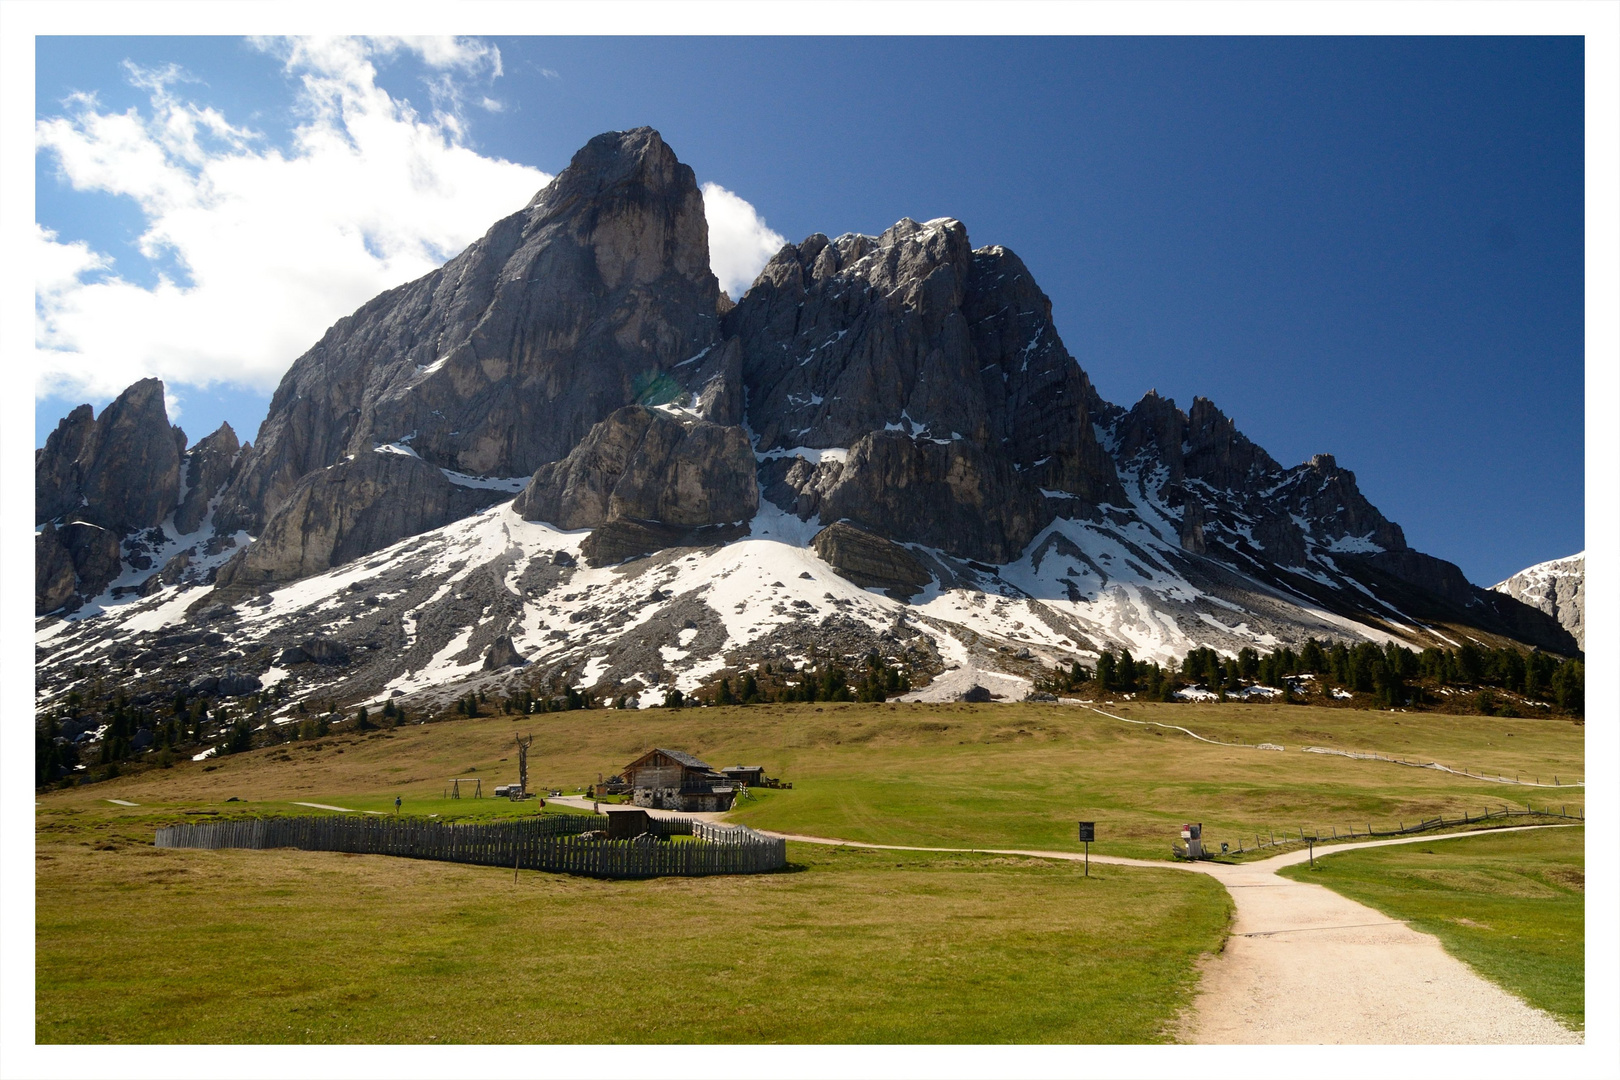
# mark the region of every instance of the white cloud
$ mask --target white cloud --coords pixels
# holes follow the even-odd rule
[[[54,156],[61,177],[74,188],[133,198],[146,220],[138,247],[148,258],[171,259],[184,273],[161,273],[150,287],[118,274],[115,261],[81,242],[63,243],[51,229],[35,227],[36,352],[42,371],[38,391],[106,398],[140,377],[156,375],[172,385],[203,387],[223,383],[268,390],[329,325],[378,293],[427,273],[482,234],[493,221],[522,207],[551,177],[537,169],[482,156],[465,146],[457,75],[491,79],[500,72],[499,51],[464,39],[313,39],[264,43],[300,81],[298,105],[302,120],[288,149],[271,148],[259,133],[232,124],[218,111],[189,102],[176,89],[185,77],[178,69],[130,69],[131,82],[149,92],[150,109],[107,113],[88,95],[69,100],[65,114],[37,123],[37,148]],[[374,59],[412,51],[431,69],[432,116],[426,117],[377,86]]]
[[[178,68],[127,68],[130,82],[148,92],[150,108],[108,113],[88,94],[68,100],[64,114],[36,123],[36,145],[73,189],[129,197],[146,219],[137,248],[159,268],[154,284],[134,280],[107,254],[36,224],[32,253],[36,284],[37,394],[108,399],[139,378],[156,375],[170,387],[170,417],[178,417],[185,389],[229,385],[267,392],[331,324],[383,291],[430,272],[484,233],[494,221],[522,207],[551,177],[534,168],[480,155],[465,145],[463,90],[500,74],[499,50],[469,39],[329,39],[257,40],[296,78],[299,124],[285,149],[185,96],[186,74]],[[738,298],[783,243],[749,203],[717,184],[703,185],[713,268],[723,287]],[[433,109],[427,118],[377,85],[374,62],[405,51],[426,65]],[[500,105],[480,92],[470,98],[489,111]]]
[[[769,228],[752,205],[734,193],[710,181],[702,185],[709,236],[711,266],[721,285],[734,299],[740,298],[769,260],[787,242],[782,235]]]

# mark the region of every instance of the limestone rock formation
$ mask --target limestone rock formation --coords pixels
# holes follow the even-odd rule
[[[77,577],[71,554],[63,543],[58,531],[52,523],[47,522],[36,535],[35,553],[36,565],[36,614],[41,615],[57,610],[67,603],[76,593]]]
[[[847,520],[872,533],[938,548],[964,558],[1003,562],[1013,559],[1054,516],[1039,490],[1003,456],[988,453],[966,439],[942,442],[880,431],[858,439],[820,500],[818,511],[823,521]]]
[[[934,579],[927,569],[905,549],[881,537],[840,522],[829,526],[816,535],[811,543],[818,555],[842,576],[863,588],[880,588],[894,599],[908,599],[925,588]]]
[[[745,526],[758,508],[754,454],[745,431],[739,426],[722,426],[692,417],[679,419],[664,411],[633,405],[617,411],[597,425],[565,459],[540,467],[513,506],[526,519],[546,521],[566,530],[630,523],[607,533],[588,554],[595,561],[618,561],[612,555],[631,550],[640,553],[678,543],[700,542],[697,530],[718,526]]]
[[[582,542],[580,551],[590,566],[606,566],[674,547],[705,547],[728,543],[747,535],[749,526],[745,523],[686,527],[657,522],[613,518],[597,528]]]
[[[706,220],[694,176],[652,128],[598,135],[527,207],[495,224],[484,237],[433,273],[381,295],[332,327],[288,372],[272,400],[268,417],[218,513],[223,528],[255,530],[291,497],[304,476],[380,445],[403,443],[431,464],[480,477],[521,477],[568,454],[603,417],[636,400],[665,400],[679,388],[669,371],[718,342],[718,282],[709,269]]]
[[[973,247],[961,222],[903,220],[880,235],[814,236],[780,251],[735,305],[710,274],[703,203],[692,174],[650,128],[593,138],[552,185],[434,273],[381,295],[337,323],[288,371],[251,449],[225,426],[191,449],[163,415],[161,383],[138,382],[98,418],[87,405],[67,416],[36,456],[36,610],[47,617],[100,614],[41,633],[40,686],[68,687],[93,655],[154,701],[201,681],[215,693],[253,685],[324,701],[451,693],[441,682],[616,688],[629,699],[785,657],[878,658],[926,678],[963,666],[941,694],[1082,661],[1109,647],[1169,663],[1197,644],[1231,655],[1260,641],[1300,645],[1305,637],[1442,644],[1474,634],[1573,654],[1566,613],[1580,593],[1556,582],[1549,597],[1477,589],[1451,564],[1413,550],[1330,455],[1284,468],[1203,397],[1186,410],[1153,392],[1127,410],[1103,401],[1057,335],[1049,302],[1020,258],[1000,246]],[[277,586],[358,560],[364,565],[269,597]],[[213,583],[220,588],[172,605],[172,593]]]
[[[499,499],[497,491],[454,485],[439,468],[406,454],[367,452],[306,477],[266,524],[261,537],[220,569],[217,584],[238,591],[298,579],[380,549],[402,537],[413,535],[451,522]]]
[[[35,523],[44,526],[36,541],[36,612],[42,614],[99,594],[123,573],[125,557],[134,571],[152,568],[151,554],[170,538],[162,529],[172,512],[178,533],[194,532],[227,478],[236,452],[235,437],[226,426],[187,453],[185,432],[167,422],[163,382],[146,378],[131,385],[96,417],[88,404],[77,407],[53,431],[35,455]],[[182,469],[190,480],[182,499]]]
[[[212,500],[231,479],[241,450],[237,436],[229,424],[225,423],[213,433],[201,440],[185,455],[184,494],[175,511],[174,524],[177,532],[184,535],[195,532],[203,523]]]
[[[92,420],[90,406],[80,406],[61,422],[36,455],[36,523],[67,516],[119,533],[161,525],[174,505],[178,486],[180,458],[186,443],[184,432],[169,424],[164,404],[164,386],[158,379],[143,379],[130,386]]]
[[[341,666],[349,663],[350,657],[348,649],[340,642],[328,637],[318,635],[306,638],[298,644],[287,648],[282,651],[277,660],[278,666],[305,663],[312,663],[334,666]]]
[[[1584,550],[1570,557],[1545,562],[1528,568],[1493,586],[1493,591],[1509,596],[1554,618],[1571,634],[1584,652]]]
[[[80,507],[83,501],[82,482],[83,456],[95,426],[92,406],[83,403],[71,411],[48,437],[44,446],[35,453],[35,522],[48,522]]]
[[[1286,470],[1247,437],[1209,399],[1195,398],[1191,411],[1184,413],[1172,401],[1152,391],[1128,411],[1116,410],[1110,421],[1120,469],[1128,485],[1179,521],[1181,547],[1198,554],[1220,549],[1288,566],[1305,566],[1310,546],[1298,520],[1306,522],[1313,540],[1325,548],[1362,553],[1407,549],[1400,527],[1384,518],[1359,490],[1354,474],[1339,467],[1331,455],[1318,455],[1305,464]]]
[[[885,489],[881,518],[856,517],[895,538],[936,545],[942,530],[911,531],[912,527],[942,513],[958,522],[1004,502],[1009,512],[985,534],[941,546],[992,558],[1029,539],[1057,510],[1040,505],[1043,490],[1071,510],[1123,498],[1111,460],[1096,438],[1093,421],[1104,405],[1055,332],[1048,301],[1017,256],[1000,246],[973,250],[962,223],[947,218],[920,224],[906,218],[878,237],[848,234],[833,241],[818,234],[777,254],[724,322],[725,332],[741,341],[749,424],[762,451],[790,451],[797,447],[850,449],[835,484],[826,473],[809,480],[811,488],[842,486],[853,497]],[[805,515],[804,488],[777,472],[770,483],[789,482],[795,512]],[[858,476],[870,466],[886,470],[882,479]]]
[[[485,653],[483,664],[483,670],[496,670],[507,667],[523,666],[525,661],[514,645],[510,635],[502,635],[498,636]]]
[[[99,525],[74,520],[58,529],[48,521],[36,535],[36,615],[43,615],[65,606],[76,609],[84,599],[98,595],[120,575],[122,568],[120,539],[118,534]]]

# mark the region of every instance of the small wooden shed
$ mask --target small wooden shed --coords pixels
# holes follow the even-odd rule
[[[631,839],[652,831],[651,819],[646,810],[637,808],[607,808],[608,839],[615,840]]]

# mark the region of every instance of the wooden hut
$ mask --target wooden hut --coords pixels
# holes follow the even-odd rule
[[[725,776],[697,758],[679,751],[657,748],[632,761],[622,771],[625,782],[632,790],[632,803],[637,806],[691,812],[709,812],[729,810],[735,797],[736,786]]]

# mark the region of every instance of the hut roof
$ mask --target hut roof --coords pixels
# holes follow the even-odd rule
[[[631,762],[627,769],[644,761],[654,754],[662,754],[686,767],[708,771],[712,771],[711,767],[699,759],[683,752],[664,748],[655,748]]]

